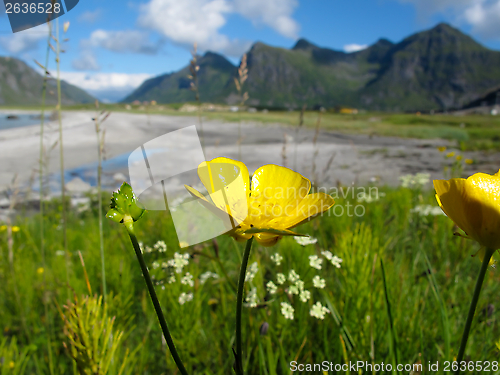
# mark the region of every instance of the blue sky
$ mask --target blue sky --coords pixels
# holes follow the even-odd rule
[[[298,38],[303,37],[320,46],[350,52],[367,46],[382,38],[397,42],[412,34],[431,27],[440,22],[446,22],[468,34],[487,47],[500,51],[500,0],[144,0],[140,1],[108,0],[82,0],[74,9],[60,18],[60,27],[65,22],[70,22],[61,63],[61,71],[64,79],[83,88],[103,101],[119,100],[149,77],[177,70],[188,63],[193,42],[197,42],[201,53],[208,50],[223,53],[236,65],[241,56],[256,41],[287,48],[291,48]],[[34,60],[45,61],[47,24],[13,34],[1,1],[0,16],[0,55],[19,57],[35,68]],[[52,55],[49,70],[55,69],[55,63]]]

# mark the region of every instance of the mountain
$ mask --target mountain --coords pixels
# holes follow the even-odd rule
[[[305,39],[299,39],[291,49],[273,47],[260,42],[255,43],[247,53],[248,69],[248,79],[243,89],[249,92],[248,104],[261,107],[298,108],[303,105],[331,107],[346,106],[375,110],[410,111],[446,110],[460,107],[477,99],[500,84],[500,52],[488,49],[460,31],[442,22],[431,29],[410,36],[398,43],[394,43],[386,39],[381,39],[366,49],[352,53],[348,53],[320,47]],[[209,52],[200,59],[200,97],[201,101],[235,103],[239,102],[233,80],[238,69],[222,56]],[[178,102],[195,100],[189,89],[188,66],[180,71],[150,79],[130,95],[124,101],[155,99],[159,102]]]
[[[8,57],[0,57],[0,105],[37,105],[41,104],[41,98],[43,83],[43,76],[19,59]],[[64,81],[61,81],[62,104],[92,103],[95,99],[83,90]],[[47,82],[46,104],[57,104],[57,92],[56,81],[50,78]]]
[[[135,90],[122,101],[125,102],[131,102],[135,100],[155,100],[160,103],[182,102],[195,100],[195,96],[190,88],[191,80],[187,77],[190,74],[189,65],[177,72],[166,74],[149,79],[145,81]],[[223,101],[224,97],[230,95],[229,83],[235,84],[231,78],[236,69],[234,65],[224,57],[216,53],[208,52],[196,60],[200,68],[198,74],[198,81],[200,100],[204,102],[214,102]]]

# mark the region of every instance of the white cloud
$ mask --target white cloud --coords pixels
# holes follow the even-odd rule
[[[444,15],[454,23],[472,25],[472,33],[487,38],[496,39],[500,39],[500,0],[397,0],[402,3],[409,3],[414,5],[417,11],[418,16],[422,21],[427,20],[433,15],[437,13]]]
[[[368,48],[368,45],[364,44],[363,45],[352,43],[354,44],[350,44],[344,45],[344,47],[343,48],[345,52],[350,53],[360,51],[365,49]]]
[[[66,81],[83,89],[96,97],[102,101],[117,101],[122,99],[146,80],[152,76],[146,73],[133,74],[117,73],[95,73],[73,72],[61,72],[61,78]]]
[[[197,42],[200,50],[212,50],[234,55],[236,53],[240,54],[249,46],[248,42],[230,38],[219,31],[226,23],[228,17],[232,14],[239,14],[257,24],[263,24],[272,28],[282,35],[294,39],[296,38],[299,28],[298,24],[290,17],[298,4],[296,0],[256,0],[252,1],[236,0],[151,0],[140,7],[139,26],[155,30],[175,43],[190,46]]]
[[[251,1],[245,0],[235,0],[234,5],[236,12],[256,23],[262,23],[274,29],[283,36],[295,39],[298,37],[299,25],[291,16],[298,5],[298,0],[255,0]]]
[[[11,54],[16,55],[30,51],[35,50],[41,40],[47,40],[48,34],[48,26],[44,24],[37,27],[18,32],[8,36],[4,36],[0,37],[0,46],[4,49]]]
[[[83,23],[93,24],[94,23],[100,18],[102,13],[101,9],[97,9],[94,11],[86,11],[83,13],[78,17],[78,21],[82,22]]]
[[[472,26],[472,32],[483,36],[483,37],[495,39],[500,39],[500,0],[493,1],[474,1],[476,3],[464,10],[464,20]]]
[[[99,29],[92,32],[89,40],[81,41],[84,48],[89,46],[94,47],[100,47],[115,52],[128,52],[148,54],[155,54],[158,50],[161,43],[154,44],[150,42],[148,33],[135,30],[111,31],[107,31]]]
[[[72,61],[72,67],[76,70],[96,71],[100,70],[100,67],[95,56],[91,49],[85,50],[80,52],[79,57]]]

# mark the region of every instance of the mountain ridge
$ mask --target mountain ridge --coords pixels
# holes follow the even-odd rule
[[[309,106],[338,107],[342,106],[389,111],[412,111],[447,110],[464,106],[500,84],[500,52],[486,48],[467,35],[447,24],[441,23],[434,27],[411,35],[396,43],[384,38],[379,39],[366,49],[349,53],[319,46],[304,38],[299,38],[291,48],[274,47],[260,42],[255,42],[247,53],[248,79],[243,88],[249,95],[248,105],[260,107],[289,108],[300,108],[304,103]],[[199,77],[200,99],[204,101],[237,104],[239,100],[234,83],[238,68],[221,55],[213,52],[208,52],[198,60],[200,66]],[[122,101],[126,102],[136,100],[154,100],[165,103],[189,101],[194,100],[194,94],[189,91],[188,66],[181,70],[149,79]]]

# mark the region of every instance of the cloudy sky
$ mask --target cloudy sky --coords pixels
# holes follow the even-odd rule
[[[74,9],[60,18],[60,23],[71,22],[66,36],[69,40],[64,47],[66,51],[61,60],[62,75],[66,80],[83,88],[103,101],[118,101],[149,77],[177,70],[187,64],[193,43],[197,42],[201,52],[208,50],[224,53],[235,65],[241,56],[254,42],[259,41],[276,46],[291,48],[298,38],[303,37],[320,46],[351,52],[364,48],[383,37],[396,42],[414,33],[433,26],[440,22],[446,22],[473,36],[479,42],[492,49],[500,50],[500,0],[147,0],[137,1],[115,0],[81,0]],[[19,57],[35,68],[34,59],[44,62],[48,29],[47,24],[13,34],[1,1],[0,3],[0,55]],[[55,63],[52,55],[49,69],[55,69]]]

